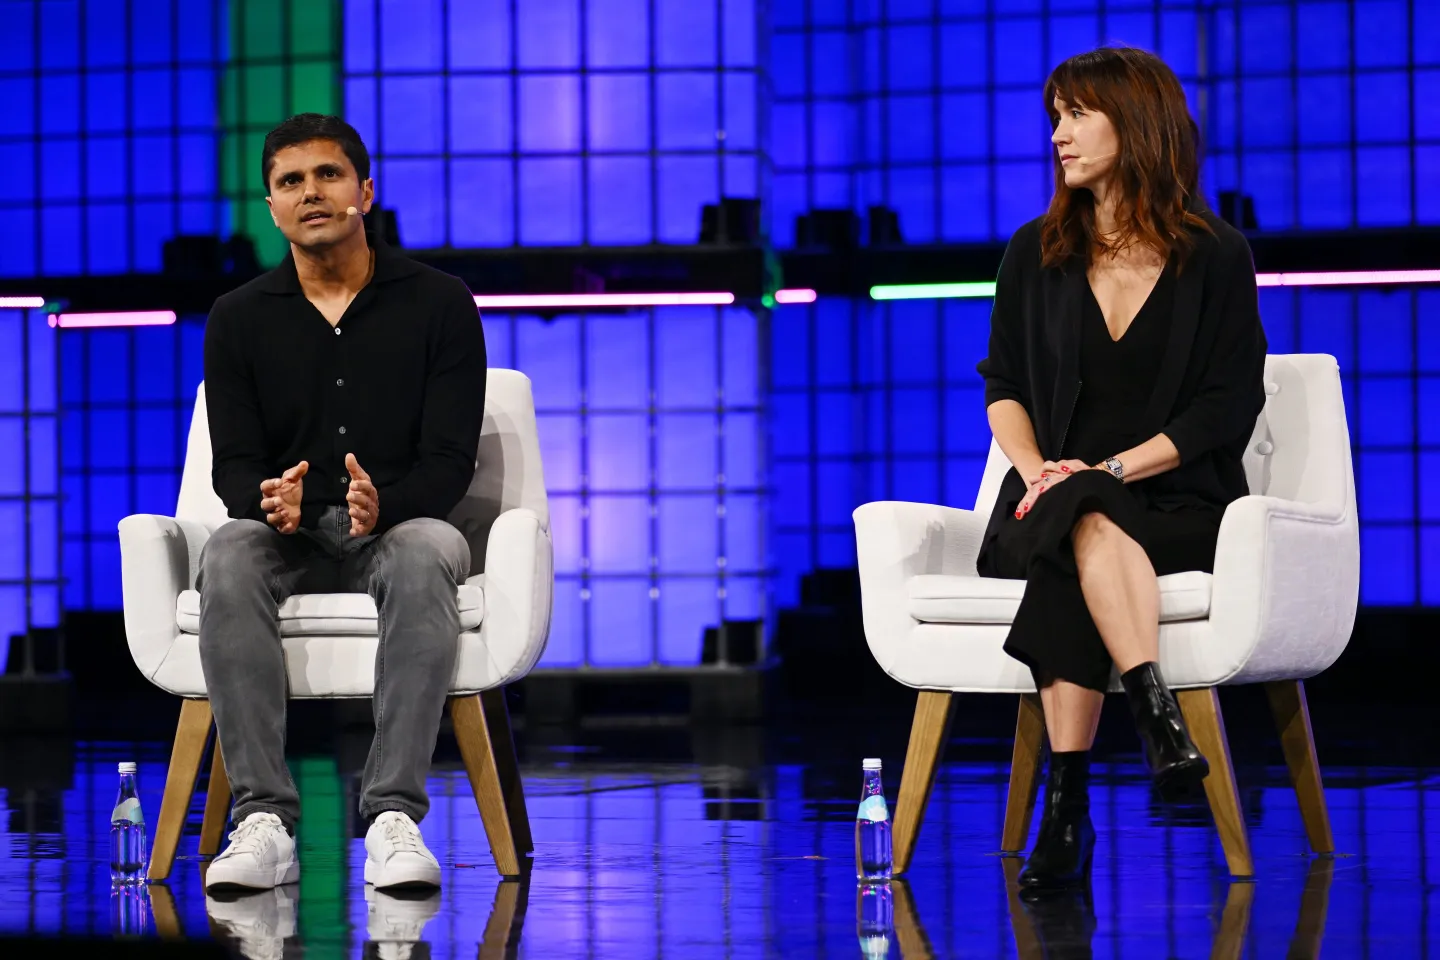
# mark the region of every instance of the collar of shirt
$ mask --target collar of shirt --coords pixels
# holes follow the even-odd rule
[[[420,270],[420,265],[385,244],[379,237],[367,235],[368,242],[375,255],[375,266],[371,283],[384,283],[412,275]],[[298,294],[303,293],[292,252],[287,252],[286,256],[276,267],[261,277],[260,289],[267,293],[282,295]]]

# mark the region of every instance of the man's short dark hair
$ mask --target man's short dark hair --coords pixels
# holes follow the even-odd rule
[[[340,117],[315,113],[302,113],[285,120],[266,135],[262,153],[262,174],[267,195],[270,189],[270,177],[273,170],[275,154],[285,148],[316,140],[329,140],[338,143],[356,171],[361,183],[370,177],[370,160],[368,151],[356,130]]]

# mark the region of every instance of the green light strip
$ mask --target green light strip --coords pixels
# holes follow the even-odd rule
[[[992,281],[978,282],[927,284],[883,285],[870,287],[870,296],[876,301],[887,300],[957,298],[971,298],[994,297],[996,283]]]

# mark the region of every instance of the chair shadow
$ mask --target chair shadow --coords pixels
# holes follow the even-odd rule
[[[1080,960],[1092,957],[1092,940],[1096,925],[1090,889],[1030,900],[1022,898],[1017,879],[1024,862],[1016,858],[1001,858],[1016,954],[1022,960]],[[1312,858],[1307,871],[1296,924],[1286,956],[1298,959],[1319,957],[1326,925],[1335,865],[1334,859]],[[1237,960],[1244,956],[1256,886],[1253,882],[1234,882],[1230,885],[1210,951],[1211,960]],[[941,955],[932,944],[920,918],[906,880],[894,880],[892,884],[895,939],[904,960],[933,960]]]

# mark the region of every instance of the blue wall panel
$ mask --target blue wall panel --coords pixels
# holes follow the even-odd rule
[[[673,243],[697,242],[701,207],[724,196],[760,197],[768,193],[768,129],[761,129],[766,63],[759,58],[760,12],[753,0],[698,4],[683,0],[528,0],[524,3],[403,3],[390,0],[346,0],[344,53],[346,111],[376,158],[377,193],[398,214],[402,241],[409,247]]]
[[[1158,48],[1183,78],[1209,145],[1205,189],[1252,193],[1264,228],[1336,228],[1440,222],[1440,201],[1424,185],[1440,177],[1440,17],[1425,3],[1252,2],[1005,3],[812,0],[759,5],[750,0],[348,1],[344,14],[346,111],[373,147],[381,199],[397,209],[408,246],[694,242],[701,205],[722,195],[767,196],[776,241],[789,244],[795,216],[814,206],[893,206],[909,241],[997,239],[1044,208],[1051,179],[1039,84],[1061,56],[1106,39]],[[594,647],[597,627],[645,593],[644,660],[693,662],[696,620],[769,611],[763,572],[778,563],[785,600],[813,565],[854,562],[849,510],[863,500],[902,495],[969,503],[988,442],[973,365],[984,350],[984,302],[890,305],[825,301],[778,311],[771,331],[739,311],[660,311],[619,316],[486,318],[494,362],[524,369],[535,379],[562,579],[549,664],[641,655]],[[151,270],[178,223],[195,233],[221,226],[215,167],[216,85],[224,4],[142,0],[118,6],[8,2],[0,44],[0,275]],[[1440,339],[1416,319],[1436,312],[1435,293],[1267,290],[1263,303],[1273,349],[1334,352],[1345,372],[1368,543],[1409,543],[1367,559],[1367,602],[1435,602],[1440,575],[1428,568],[1440,519],[1416,473],[1433,464],[1440,411]],[[65,453],[67,598],[82,607],[115,603],[113,517],[171,500],[203,327],[192,318],[169,330],[65,335]],[[1404,476],[1389,496],[1368,478],[1398,468]],[[610,526],[634,533],[630,544],[599,543]],[[691,541],[679,532],[704,514],[715,520]],[[614,580],[594,613],[589,590]]]
[[[770,618],[765,374],[762,348],[769,336],[764,320],[742,308],[672,307],[618,314],[577,314],[546,318],[496,312],[484,317],[491,365],[519,369],[532,378],[553,521],[557,579],[555,617],[542,667],[692,665],[699,662],[703,630],[726,621]]]
[[[1052,175],[1041,89],[1046,73],[1063,58],[1104,43],[1126,43],[1157,51],[1179,74],[1208,150],[1202,187],[1213,202],[1222,189],[1251,195],[1264,230],[1440,223],[1440,205],[1418,186],[1440,171],[1440,134],[1433,129],[1432,67],[1440,61],[1440,20],[1422,3],[1367,3],[1357,7],[1323,0],[1187,3],[1140,0],[1125,5],[1065,4],[799,4],[773,13],[774,99],[771,111],[774,152],[773,232],[781,246],[792,242],[794,217],[813,207],[890,207],[900,215],[902,233],[908,241],[1002,239],[1046,207]]]
[[[60,489],[57,476],[59,401],[56,388],[56,335],[40,310],[0,309],[0,671],[7,660],[10,640],[34,628],[52,628],[59,625]]]
[[[9,0],[0,9],[0,32],[7,46],[0,56],[0,183],[0,234],[0,277],[157,271],[164,242],[176,234],[216,232],[224,208],[216,189],[218,107],[216,89],[224,55],[221,35],[214,27],[224,2],[195,3],[161,0],[81,4],[67,0]]]

